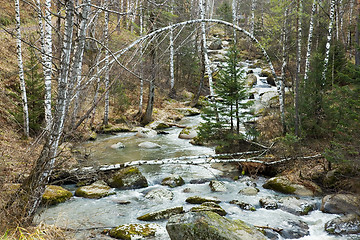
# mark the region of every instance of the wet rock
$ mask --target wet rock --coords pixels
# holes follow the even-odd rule
[[[197,137],[198,134],[195,128],[189,127],[187,127],[183,129],[182,130],[179,135],[178,137],[182,139],[192,139],[196,137]]]
[[[170,190],[162,188],[158,189],[156,189],[152,190],[145,195],[145,198],[152,200],[160,201],[165,200],[172,200],[174,196],[174,195]]]
[[[128,168],[121,169],[115,173],[112,177],[107,180],[108,185],[111,187],[122,189],[133,189],[147,187],[148,185],[146,178],[142,175],[138,168],[134,167],[126,167]]]
[[[114,202],[120,205],[127,205],[131,203],[131,201],[125,200],[114,200]]]
[[[278,204],[277,204],[276,200],[269,198],[261,198],[259,201],[260,204],[263,208],[268,209],[269,209],[273,210],[278,208]]]
[[[45,191],[42,197],[42,204],[49,205],[53,205],[64,202],[72,197],[72,193],[69,191],[59,186],[51,185],[47,185],[45,189]]]
[[[280,233],[280,235],[286,239],[296,239],[309,235],[309,229],[308,225],[304,222],[300,220],[298,221],[288,221],[283,223],[283,224],[279,227],[283,229]]]
[[[311,211],[312,211],[316,208],[315,204],[307,202],[308,201],[297,199],[299,198],[291,197],[284,197],[279,200],[279,208],[283,210],[284,211],[297,215],[306,215]]]
[[[75,196],[87,198],[97,199],[111,195],[111,187],[110,187],[103,181],[98,181],[90,185],[81,187],[75,190]]]
[[[179,214],[184,212],[183,209],[182,205],[181,207],[176,207],[158,211],[146,214],[137,218],[138,220],[147,221],[153,221],[158,220],[167,219],[174,215]]]
[[[193,204],[201,204],[205,202],[209,202],[220,203],[221,201],[215,198],[208,197],[192,196],[193,197],[188,197],[186,200],[186,202]]]
[[[125,124],[119,124],[112,126],[113,125],[108,125],[102,128],[103,129],[99,131],[102,133],[107,134],[111,134],[121,132],[130,132],[131,130],[131,128]]]
[[[244,210],[252,211],[256,211],[256,209],[253,205],[242,201],[237,200],[233,200],[228,203],[233,204],[234,204],[238,206],[240,208]]]
[[[211,189],[211,191],[216,192],[226,192],[227,190],[227,189],[224,183],[216,180],[211,180],[213,181],[210,181],[209,185]]]
[[[155,236],[156,230],[159,226],[155,224],[124,224],[112,229],[109,231],[109,235],[114,238],[126,240],[130,240],[135,238],[133,237],[137,237],[137,239],[140,237],[148,237]]]
[[[210,179],[203,178],[201,179],[194,179],[190,180],[190,184],[202,184],[210,181]]]
[[[195,192],[193,189],[189,188],[184,188],[183,191],[185,193],[191,193]]]
[[[259,191],[260,190],[254,187],[248,187],[241,189],[239,192],[239,194],[250,196],[252,196],[257,195],[257,194]]]
[[[97,133],[94,131],[92,131],[89,136],[88,140],[93,141],[95,141],[97,138]]]
[[[170,125],[162,121],[155,121],[151,123],[146,126],[146,127],[150,128],[154,130],[158,130],[165,129],[171,127]]]
[[[152,138],[156,136],[157,134],[158,133],[154,130],[146,128],[138,128],[136,135],[137,137],[144,138]]]
[[[218,38],[214,40],[210,43],[209,48],[211,50],[218,50],[222,49],[222,40]]]
[[[273,76],[271,76],[273,75],[269,76],[266,78],[266,82],[270,85],[272,86],[276,86],[276,84]]]
[[[112,147],[110,148],[117,149],[125,148],[125,146],[122,142],[119,142],[110,146]]]
[[[252,74],[249,74],[246,76],[245,83],[247,87],[254,87],[252,86],[256,85],[257,81],[257,79],[256,75],[255,75],[251,73]]]
[[[143,142],[138,145],[140,148],[151,149],[160,148],[162,147],[158,144],[151,142]]]
[[[357,213],[360,217],[360,197],[355,195],[349,194],[331,194],[333,195],[328,195],[326,196],[322,199],[321,210],[322,211],[327,213],[338,214]]]
[[[360,233],[360,216],[356,214],[349,214],[344,216],[338,217],[330,221],[325,224],[325,231],[331,234],[355,234]]]
[[[261,77],[267,77],[272,76],[272,72],[271,69],[262,69],[260,74],[258,75]]]
[[[266,183],[263,186],[264,188],[269,189],[288,194],[294,194],[302,196],[312,196],[317,195],[321,193],[321,191],[320,187],[316,185],[316,184],[309,181],[306,181],[306,186],[295,183],[291,181],[286,177],[284,176],[279,176],[281,177],[276,177],[268,179]]]
[[[193,116],[198,115],[200,114],[200,110],[196,108],[175,108],[174,110],[185,116]]]
[[[245,239],[260,240],[266,239],[262,233],[253,227],[240,220],[230,220],[210,211],[203,211],[199,212],[190,212],[183,214],[174,216],[170,218],[166,226],[169,235],[172,240],[207,240],[211,239],[218,240],[241,240]]]
[[[181,186],[185,184],[185,182],[181,176],[177,175],[172,175],[168,177],[167,177],[162,180],[161,185],[165,185],[170,187],[173,188],[179,186]]]
[[[208,211],[214,212],[220,215],[220,216],[224,216],[228,213],[226,211],[217,204],[212,202],[205,202],[200,205],[201,206],[196,206],[190,209],[191,212]]]

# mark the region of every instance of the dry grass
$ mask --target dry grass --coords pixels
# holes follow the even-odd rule
[[[0,240],[62,240],[69,239],[66,234],[63,230],[53,225],[49,225],[43,224],[42,223],[34,227],[30,227],[26,229],[24,228],[18,227],[13,230],[8,231],[1,236],[0,235]]]

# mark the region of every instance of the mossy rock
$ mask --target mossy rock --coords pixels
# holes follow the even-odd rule
[[[51,185],[47,185],[44,193],[42,197],[42,203],[46,205],[53,205],[64,202],[72,197],[72,193],[69,191],[65,189],[60,186]]]
[[[125,124],[118,124],[113,126],[111,125],[107,125],[102,128],[100,132],[106,134],[111,134],[121,132],[129,132],[132,130]]]
[[[267,189],[271,189],[282,193],[289,194],[294,194],[302,196],[311,196],[318,195],[322,192],[320,187],[315,184],[315,183],[308,181],[303,181],[302,185],[293,182],[288,179],[288,178],[284,176],[279,176],[281,177],[274,177],[269,179],[263,186],[263,187]]]
[[[178,137],[182,139],[192,139],[198,136],[198,134],[196,128],[191,127],[187,127],[181,130],[183,131],[180,132]]]
[[[153,224],[124,224],[110,230],[109,233],[110,236],[117,239],[130,240],[134,237],[148,237],[155,236],[157,225]]]
[[[237,200],[233,200],[228,203],[233,204],[234,204],[238,206],[240,208],[244,210],[252,211],[256,211],[256,209],[253,205],[242,201]]]
[[[185,184],[185,182],[181,176],[177,175],[172,175],[168,177],[167,177],[162,180],[161,184],[164,185],[168,186],[172,188],[179,186],[181,186]]]
[[[174,110],[185,116],[193,116],[198,115],[200,114],[200,110],[195,108],[175,108]]]
[[[87,140],[94,141],[97,139],[97,133],[94,131],[93,130],[90,134],[89,139]]]
[[[87,186],[79,187],[75,192],[75,196],[82,197],[86,198],[97,199],[111,195],[111,187],[110,187],[103,181],[99,181]]]
[[[201,206],[196,206],[190,209],[191,212],[208,211],[214,212],[220,215],[220,216],[224,216],[228,213],[226,211],[217,204],[212,202],[205,202],[200,205]]]
[[[207,202],[220,203],[221,201],[217,199],[208,197],[192,196],[193,197],[188,197],[186,200],[186,202],[193,204],[201,204]]]
[[[179,214],[184,212],[182,205],[181,207],[176,207],[158,211],[146,214],[141,216],[137,218],[138,220],[147,221],[153,221],[158,220],[167,219],[174,215]]]
[[[325,231],[331,234],[356,234],[360,233],[360,216],[356,214],[347,214],[347,215],[339,217],[336,218],[329,221],[325,224]]]
[[[145,126],[154,130],[158,130],[165,129],[171,127],[170,125],[164,122],[160,121],[155,121],[151,123]]]
[[[147,179],[143,176],[137,167],[126,167],[128,168],[121,169],[115,173],[112,177],[107,180],[108,185],[111,187],[122,189],[133,189],[147,187],[148,185]]]

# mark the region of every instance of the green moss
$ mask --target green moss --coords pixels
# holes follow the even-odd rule
[[[127,225],[122,225],[117,227],[110,230],[109,234],[110,236],[118,239],[131,240],[132,236],[136,236],[134,235],[145,237],[155,236],[156,230],[155,228],[151,227],[151,225],[149,224],[131,224]]]
[[[295,192],[296,190],[295,188],[290,185],[284,184],[284,182],[277,178],[275,178],[267,181],[263,186],[264,188],[269,189],[270,189],[287,194],[291,194]]]
[[[301,212],[300,215],[307,215],[309,212],[314,210],[314,207],[311,205],[308,205],[304,206],[304,207]]]
[[[46,188],[44,193],[42,197],[42,203],[48,205],[53,205],[64,202],[70,198],[72,197],[72,193],[69,191],[59,186],[49,185]]]
[[[77,189],[76,188],[75,194],[76,196],[81,197],[96,199],[111,195],[110,190],[111,188],[108,186],[103,182],[96,182],[88,186],[84,186]]]
[[[191,196],[193,197],[188,197],[186,200],[186,202],[194,204],[201,204],[205,202],[207,202],[220,203],[221,201],[216,199],[210,198],[206,198],[198,196]]]

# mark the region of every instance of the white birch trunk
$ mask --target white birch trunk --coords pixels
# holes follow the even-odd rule
[[[44,41],[43,68],[44,74],[45,96],[44,104],[45,108],[45,114],[46,130],[49,131],[52,123],[52,112],[51,108],[52,96],[51,90],[52,92],[52,28],[51,23],[52,19],[51,12],[51,0],[45,0],[45,21]]]
[[[330,13],[330,20],[328,29],[328,33],[326,46],[324,63],[322,75],[323,85],[325,85],[326,75],[329,59],[330,49],[332,36],[334,20],[335,8],[335,0],[331,0]]]
[[[307,45],[307,50],[305,62],[304,81],[306,82],[308,78],[308,74],[310,65],[311,49],[312,45],[312,41],[314,26],[314,16],[315,16],[317,0],[313,0],[312,9],[309,26],[308,40]]]
[[[109,19],[109,15],[108,11],[105,11],[105,18],[104,35],[105,55],[105,77],[104,75],[105,88],[107,89],[109,85],[109,57],[108,44],[109,40],[108,37]],[[105,103],[104,116],[103,123],[104,125],[108,125],[109,113],[109,92],[107,92],[105,96]],[[104,5],[105,3],[106,9],[108,9],[108,4],[109,4],[108,0],[105,0]],[[127,1],[127,4],[129,4],[129,1]]]
[[[24,133],[26,137],[29,137],[29,115],[27,99],[26,88],[24,76],[22,53],[21,32],[20,11],[19,0],[15,0],[15,9],[16,31],[16,43],[17,53],[19,72],[20,87],[22,99],[23,112],[24,128]]]
[[[140,83],[140,88],[139,105],[139,112],[140,116],[141,116],[143,108],[144,87],[144,82],[142,76],[143,78],[143,66],[141,63],[141,69],[140,78],[141,76]],[[142,0],[140,0],[140,14],[139,18],[140,28],[140,36],[143,36],[144,29],[143,12],[143,4]],[[143,46],[141,42],[140,46],[140,50],[141,56],[143,53]]]
[[[174,89],[175,80],[174,71],[174,48],[173,33],[174,29],[172,27],[170,30],[170,65],[170,88],[171,88],[170,92],[172,92]],[[172,1],[171,4],[171,15],[173,15],[173,7],[174,1]],[[173,25],[172,20],[170,24],[171,25]]]
[[[237,19],[237,11],[236,13],[237,5],[237,0],[233,0],[232,3],[232,22],[235,26],[236,25]],[[233,29],[233,33],[234,45],[236,45],[236,29]]]
[[[205,60],[205,66],[206,72],[208,76],[210,92],[211,97],[212,96],[214,96],[213,82],[212,77],[212,73],[210,65],[210,62],[207,51],[206,34],[206,23],[202,21],[201,26],[202,41],[203,47],[203,52]],[[205,19],[205,8],[206,10],[205,3],[206,5],[205,0],[199,0],[199,7],[200,11],[201,19]]]
[[[251,3],[251,19],[250,32],[253,36],[254,35],[255,21],[255,8],[256,0],[252,0]]]
[[[352,19],[354,5],[354,1],[357,1],[355,0],[350,0],[349,18],[349,24],[347,32],[347,46],[349,49],[349,54],[350,56],[349,55],[350,59],[352,56],[351,39],[352,41],[351,37],[352,31],[351,33]]]
[[[288,31],[287,32],[288,22],[287,20],[288,16],[288,8],[286,8],[284,15],[284,21],[282,33],[282,46],[283,56],[282,60],[281,77],[281,81],[279,82],[280,86],[281,94],[280,107],[281,121],[283,132],[284,133],[286,132],[285,115],[285,84],[286,74],[285,74],[287,63],[287,51],[288,35],[287,37]]]

